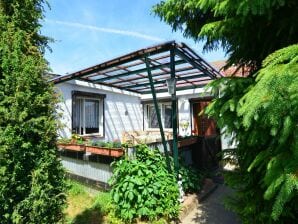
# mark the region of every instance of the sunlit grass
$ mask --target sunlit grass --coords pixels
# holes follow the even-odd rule
[[[108,207],[110,203],[109,204],[110,198],[109,193],[105,192],[100,192],[96,194],[89,193],[84,186],[78,183],[73,181],[69,181],[69,185],[70,187],[68,192],[67,201],[67,207],[65,210],[65,212],[67,223],[80,224],[88,223],[89,224],[93,224],[104,223],[104,217],[110,212]]]
[[[66,215],[67,215],[68,219],[74,219],[74,218],[85,210],[91,208],[95,200],[95,195],[92,195],[85,190],[83,186],[75,182],[70,182],[70,189],[68,193],[67,202],[67,207],[65,211]]]
[[[74,181],[69,181],[69,190],[67,196],[67,207],[65,210],[66,224],[122,224],[124,223],[115,217],[114,208],[111,204],[111,200],[109,192],[105,192],[91,193],[82,185]],[[152,222],[151,224],[164,224],[167,222],[161,218],[160,220]],[[141,222],[139,219],[138,223],[142,224],[146,224],[146,222]]]

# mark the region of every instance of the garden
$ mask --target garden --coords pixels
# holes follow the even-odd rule
[[[171,26],[174,31],[180,30],[186,37],[203,42],[205,51],[216,50],[221,47],[226,53],[228,58],[226,68],[235,64],[238,70],[249,68],[248,77],[224,77],[213,82],[207,87],[213,90],[214,99],[205,112],[216,120],[219,127],[234,136],[234,140],[238,143],[236,148],[226,152],[234,161],[237,166],[235,170],[225,175],[225,182],[236,191],[235,195],[227,201],[227,207],[236,212],[243,223],[298,223],[298,119],[298,25],[297,20],[298,4],[297,0],[281,0],[275,1],[261,0],[241,1],[229,0],[223,1],[168,0],[162,1],[153,8],[154,13]],[[158,150],[151,150],[145,145],[138,145],[135,158],[121,157],[114,165],[114,175],[110,181],[111,189],[110,193],[101,193],[96,196],[91,196],[74,183],[67,185],[64,169],[57,154],[57,119],[56,107],[58,100],[53,86],[49,81],[49,65],[44,57],[45,51],[53,40],[41,34],[40,30],[45,11],[46,0],[0,0],[0,180],[0,219],[2,224],[45,223],[61,223],[67,213],[69,223],[101,222],[107,219],[109,223],[134,222],[165,223],[178,217],[180,207],[179,200],[179,188],[176,176],[168,170],[163,157]],[[181,167],[182,183],[185,192],[196,190],[203,177],[191,169]],[[102,153],[112,154],[113,145]],[[83,145],[81,150],[87,151],[87,147],[97,145]],[[69,205],[69,210],[65,209],[67,201]],[[75,208],[78,204],[85,207]],[[95,149],[90,153],[99,152]]]
[[[71,223],[75,224],[90,223],[88,224],[108,223],[121,224],[121,220],[115,217],[114,212],[115,211],[111,203],[111,198],[109,192],[99,192],[91,191],[83,185],[77,182],[69,180],[68,182],[67,202],[67,206],[65,210],[64,209],[65,215],[65,223],[71,224]]]
[[[178,218],[181,207],[179,200],[179,187],[175,175],[167,170],[165,158],[157,149],[153,150],[144,145],[137,145],[134,158],[124,157],[112,164],[114,168],[114,174],[110,181],[111,192],[88,193],[81,184],[71,181],[69,185],[70,187],[67,198],[68,206],[66,210],[67,220],[70,223],[99,223],[103,222],[110,223],[133,223],[137,222],[148,223],[167,223]],[[182,187],[185,193],[195,193],[199,191],[203,182],[204,175],[199,172],[190,166],[186,166],[182,164],[179,173],[181,175]]]

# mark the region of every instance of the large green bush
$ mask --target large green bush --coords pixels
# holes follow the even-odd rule
[[[228,61],[228,66],[235,65],[247,65],[251,70],[256,70],[260,68],[263,60],[270,54],[277,50],[298,42],[298,25],[297,21],[298,0],[251,0],[247,1],[241,0],[163,0],[153,8],[154,13],[173,28],[174,31],[182,31],[184,36],[195,40],[204,42],[204,50],[208,51],[213,50],[218,50],[221,46],[227,54]]]
[[[181,178],[183,191],[186,193],[195,193],[200,191],[201,189],[204,176],[203,173],[191,166],[188,166],[186,165],[182,162],[180,162],[179,173]]]
[[[14,0],[10,1],[0,0],[0,220],[0,224],[21,223],[58,223],[63,217],[63,210],[65,199],[64,171],[57,155],[56,140],[56,129],[55,100],[53,86],[49,84],[45,75],[48,71],[47,64],[43,56],[43,51],[47,44],[47,39],[39,34],[40,22],[43,17],[43,0]]]
[[[236,197],[228,203],[232,209],[238,213],[244,223],[297,223],[297,185],[298,155],[297,130],[298,77],[297,62],[298,25],[296,19],[298,12],[298,0],[252,0],[248,1],[238,0],[213,1],[207,0],[163,0],[152,9],[162,20],[172,26],[173,30],[182,30],[185,36],[204,41],[204,50],[215,50],[222,46],[228,56],[226,67],[232,66],[238,66],[237,71],[244,68],[250,71],[247,78],[242,78],[233,77],[217,80],[211,85],[216,95],[218,88],[220,92],[207,111],[210,116],[214,117],[221,128],[230,134],[234,134],[235,140],[238,144],[237,149],[229,151],[231,157],[239,166],[236,171],[225,176],[225,181],[236,190]]]
[[[145,145],[140,145],[136,147],[136,159],[128,159],[126,158],[116,162],[114,165],[114,173],[110,183],[112,187],[111,193],[112,195],[112,200],[116,208],[116,213],[124,220],[131,221],[137,218],[148,220],[153,220],[161,217],[165,217],[169,219],[178,217],[179,205],[178,199],[179,194],[177,182],[174,176],[168,172],[165,161],[165,159],[158,150],[151,150]]]
[[[237,190],[236,196],[229,201],[228,206],[239,214],[242,219],[243,223],[298,223],[298,209],[297,205],[298,197],[298,134],[297,130],[298,124],[298,45],[293,45],[280,50],[267,57],[263,63],[263,67],[257,74],[256,80],[239,78],[228,78],[216,81],[212,84],[213,88],[220,89],[220,96],[208,108],[207,112],[216,119],[221,127],[225,127],[228,133],[234,132],[235,139],[238,143],[237,147],[232,153],[235,157],[239,166],[235,172],[228,173],[226,177],[227,183]]]

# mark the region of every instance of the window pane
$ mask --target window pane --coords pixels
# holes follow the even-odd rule
[[[153,105],[148,105],[148,119],[147,117],[148,121],[148,127],[151,128],[156,128],[160,127],[158,125],[157,115],[155,109]]]
[[[99,133],[99,101],[97,100],[90,100],[85,99],[85,132],[86,134]]]
[[[75,98],[74,101],[73,122],[73,132],[77,134],[83,134],[83,122],[82,118],[83,110],[83,100],[78,98]]]
[[[172,109],[170,105],[164,105],[164,128],[172,128]]]

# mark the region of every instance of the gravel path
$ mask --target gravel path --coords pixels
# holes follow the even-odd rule
[[[217,189],[210,195],[208,197],[206,200],[199,204],[199,206],[192,211],[191,212],[191,213],[182,220],[182,224],[239,224],[241,223],[237,218],[235,214],[225,209],[223,205],[223,198],[228,195],[232,194],[232,190],[227,187],[224,185],[219,185]]]

